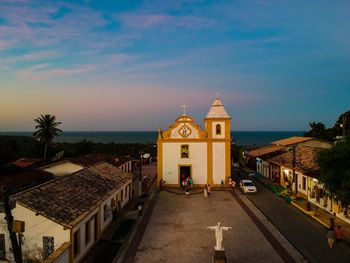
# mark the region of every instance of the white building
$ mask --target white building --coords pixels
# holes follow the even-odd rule
[[[231,118],[227,113],[220,99],[216,98],[211,106],[209,111],[204,120],[204,131],[200,126],[195,123],[193,118],[184,113],[176,119],[175,123],[170,126],[168,130],[162,131],[159,129],[157,145],[157,168],[158,182],[162,179],[166,182],[165,186],[174,187],[179,187],[182,180],[191,177],[193,181],[194,186],[204,186],[205,184],[216,185],[220,185],[222,181],[226,183],[231,175],[231,161],[230,163],[231,139],[230,135],[231,129]]]
[[[22,245],[23,257],[27,259],[36,259],[43,260],[49,258],[51,262],[80,262],[112,221],[112,212],[125,206],[131,197],[132,181],[132,175],[108,163],[103,162],[84,169],[72,174],[61,177],[15,195],[10,198],[16,202],[16,206],[12,211],[13,219],[25,222],[25,228]],[[2,213],[0,218],[0,233],[5,239],[5,256],[10,262],[14,262],[6,222]]]
[[[62,176],[74,173],[83,169],[86,167],[90,166],[103,161],[111,164],[127,172],[131,172],[132,168],[132,158],[128,157],[115,157],[110,155],[104,154],[96,154],[94,153],[83,156],[67,159],[60,160],[41,167],[39,168],[45,171],[49,172],[57,176]]]

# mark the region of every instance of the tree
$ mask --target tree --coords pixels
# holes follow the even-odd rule
[[[349,137],[350,133],[350,111],[349,111],[342,113],[338,118],[332,129],[333,129],[335,136],[342,136]]]
[[[331,193],[335,195],[334,198],[338,201],[340,201],[343,207],[347,208],[350,204],[350,141],[340,142],[338,143],[330,149],[320,151],[317,157],[317,161],[319,165],[321,174],[320,180]]]
[[[34,138],[38,139],[41,142],[45,144],[44,155],[44,159],[46,159],[47,146],[53,141],[54,137],[59,135],[63,132],[61,130],[56,127],[62,122],[56,122],[56,118],[54,115],[46,114],[42,115],[34,120],[37,125],[35,127],[36,131],[33,134]]]
[[[325,125],[321,122],[311,122],[309,123],[311,130],[309,131],[304,133],[304,136],[309,137],[317,138],[320,139],[332,142],[333,141],[334,141],[332,129],[326,129]]]

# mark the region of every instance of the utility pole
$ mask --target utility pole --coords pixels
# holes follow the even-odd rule
[[[295,192],[295,196],[297,193],[297,178],[295,173],[296,159],[296,146],[297,145],[293,144],[292,149],[293,156],[292,163],[292,174],[293,172],[292,177],[293,175],[292,179],[293,177],[292,181],[294,184]],[[293,190],[292,191],[293,193]]]
[[[5,189],[4,191],[2,188],[1,194],[3,195],[3,201],[5,213],[5,219],[6,221],[12,247],[12,250],[14,258],[16,263],[21,263],[23,262],[22,257],[21,248],[19,244],[21,241],[20,239],[18,243],[17,237],[15,232],[13,232],[13,218],[11,210],[10,199],[8,194]]]

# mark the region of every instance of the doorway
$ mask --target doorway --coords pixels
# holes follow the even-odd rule
[[[179,183],[181,187],[182,185],[182,181],[187,179],[187,178],[192,176],[191,173],[191,165],[182,165],[180,166],[179,167]]]

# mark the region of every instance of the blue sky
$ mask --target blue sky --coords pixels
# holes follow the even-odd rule
[[[185,102],[189,105],[188,112],[200,124],[218,91],[232,120],[232,130],[307,130],[309,121],[320,121],[331,127],[340,114],[350,109],[350,33],[349,1],[202,1],[198,0],[178,1],[50,1],[1,0],[0,8],[0,131],[23,130],[33,130],[33,119],[43,113],[55,114],[62,123],[62,130],[155,130],[159,127],[167,128],[181,112],[179,105]]]

